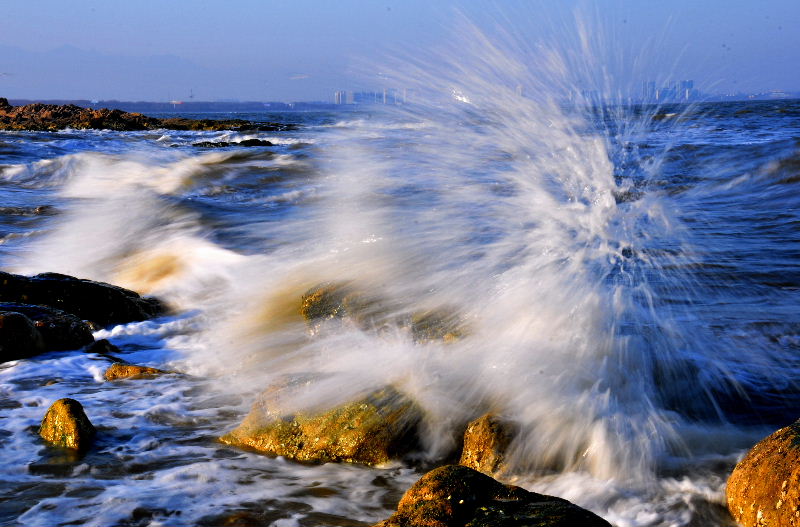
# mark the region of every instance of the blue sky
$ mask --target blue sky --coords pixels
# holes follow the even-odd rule
[[[600,68],[605,61],[615,62],[614,74],[626,86],[638,86],[645,80],[695,79],[699,86],[714,92],[785,90],[800,91],[800,0],[657,0],[448,1],[412,0],[292,0],[272,1],[138,0],[134,2],[39,0],[11,0],[3,3],[3,26],[0,35],[0,96],[15,98],[69,98],[147,100],[187,99],[191,92],[196,100],[330,100],[336,90],[381,89],[378,73],[383,64],[398,57],[424,57],[436,49],[458,50],[458,11],[485,30],[490,39],[498,30],[511,32],[520,43],[543,42],[548,46],[567,48],[573,46],[574,14],[590,22],[590,33],[600,34],[586,63]]]

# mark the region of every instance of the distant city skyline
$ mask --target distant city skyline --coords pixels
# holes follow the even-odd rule
[[[247,0],[224,4],[205,0],[140,0],[134,3],[36,1],[12,0],[3,4],[5,25],[0,37],[0,97],[33,99],[105,99],[159,101],[175,100],[334,101],[335,91],[374,92],[388,88],[379,83],[387,63],[405,56],[419,61],[438,51],[460,52],[458,21],[462,16],[483,29],[488,37],[502,36],[520,48],[561,47],[566,55],[585,54],[582,65],[609,73],[623,92],[638,93],[643,82],[655,81],[659,88],[672,79],[694,79],[694,89],[711,94],[789,92],[800,91],[800,3],[795,0],[768,0],[758,3],[741,0],[646,2],[632,0],[535,2],[512,0],[503,3],[473,0],[430,3],[422,0],[344,1],[336,2],[301,0],[294,2]],[[587,20],[593,47],[581,52],[568,32]]]

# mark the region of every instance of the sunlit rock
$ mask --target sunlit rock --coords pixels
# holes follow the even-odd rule
[[[371,393],[365,397],[324,411],[303,413],[285,414],[275,407],[275,399],[268,393],[258,401],[240,426],[220,439],[223,443],[253,449],[263,453],[308,462],[348,462],[375,465],[399,458],[416,448],[416,428],[422,417],[422,411],[412,400],[392,388],[388,387]]]
[[[489,475],[493,474],[503,468],[508,447],[513,437],[514,430],[512,425],[493,414],[486,414],[469,423],[465,432],[462,452],[459,464]]]
[[[104,373],[104,379],[107,381],[113,381],[123,379],[142,379],[170,373],[166,371],[154,368],[137,365],[118,363],[113,363]]]
[[[726,493],[728,508],[734,519],[745,527],[757,527],[770,526],[793,527],[800,526],[800,419],[794,423],[775,432],[755,445],[736,466],[728,480]]]
[[[503,484],[473,469],[459,465],[446,465],[427,473],[405,493],[399,503],[397,511],[388,519],[379,523],[374,527],[405,527],[410,526],[443,527],[477,526],[528,527],[542,526],[555,527],[610,527],[609,523],[593,513],[560,498],[529,492],[519,487]]]
[[[87,449],[96,434],[96,430],[87,417],[82,406],[78,401],[68,398],[56,400],[48,410],[41,424],[39,435],[45,440],[53,445],[79,451],[83,451]]]

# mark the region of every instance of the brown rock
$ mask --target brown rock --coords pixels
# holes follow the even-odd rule
[[[728,480],[726,490],[728,509],[735,520],[745,527],[762,527],[766,526],[795,527],[800,526],[800,419],[787,427],[781,429],[756,444],[736,466]]]
[[[171,372],[143,366],[119,363],[114,363],[105,371],[104,375],[105,381],[111,381],[123,379],[140,379],[152,377],[164,374]]]
[[[611,527],[609,523],[593,513],[560,498],[534,493],[512,485],[505,485],[475,470],[459,465],[446,465],[427,473],[405,493],[400,502],[396,513],[374,527],[407,527],[411,526],[440,527],[490,527],[494,526],[501,527]]]
[[[464,330],[459,320],[457,312],[454,308],[443,307],[432,310],[415,312],[411,316],[410,324],[412,336],[415,342],[427,342],[441,340],[445,342],[453,342],[464,336]]]
[[[253,449],[264,453],[307,462],[347,462],[371,465],[380,464],[400,457],[416,448],[416,428],[422,417],[422,412],[416,404],[404,395],[391,388],[387,387],[356,401],[325,411],[310,413],[284,414],[270,404],[274,399],[263,399],[255,404],[253,409],[240,426],[220,439],[224,443]]]
[[[505,461],[505,455],[514,433],[513,428],[510,423],[504,421],[494,414],[487,414],[469,423],[464,435],[463,449],[459,464],[463,465],[488,475],[493,474],[502,468]]]
[[[57,446],[82,451],[87,449],[96,434],[96,430],[87,417],[82,406],[78,401],[68,398],[56,400],[48,410],[41,424],[39,435],[47,441]]]

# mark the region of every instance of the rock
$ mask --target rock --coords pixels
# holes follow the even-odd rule
[[[36,304],[56,308],[103,326],[145,320],[162,314],[166,311],[165,307],[159,300],[152,298],[144,298],[132,291],[105,283],[91,281],[54,273],[46,273],[28,277],[0,272],[0,302],[13,302],[27,304]]]
[[[755,445],[736,466],[728,480],[726,493],[728,508],[734,519],[745,527],[768,526],[793,527],[800,526],[800,419],[792,424],[775,432]]]
[[[0,311],[20,313],[30,319],[42,337],[45,351],[53,351],[76,350],[94,342],[94,338],[90,327],[79,318],[63,311],[45,306],[14,303],[0,303]]]
[[[157,376],[162,374],[171,373],[166,371],[143,366],[119,363],[114,363],[105,371],[104,375],[105,381],[112,381],[122,379],[140,379]]]
[[[399,458],[416,448],[416,429],[422,417],[422,410],[407,397],[392,388],[388,387],[374,392],[359,400],[324,411],[312,413],[284,414],[275,404],[275,399],[270,392],[256,403],[250,413],[239,427],[221,438],[222,442],[231,445],[250,448],[267,454],[308,462],[347,462],[375,465]]]
[[[457,340],[463,336],[464,332],[459,321],[456,310],[450,308],[445,307],[432,310],[415,312],[411,316],[410,324],[412,336],[415,342],[426,342],[440,340],[447,342],[451,342]]]
[[[41,424],[39,435],[51,444],[62,447],[79,451],[86,451],[96,434],[96,430],[87,417],[82,406],[78,401],[68,398],[56,400],[48,410]]]
[[[197,147],[206,148],[244,147],[273,146],[271,142],[265,140],[255,139],[247,139],[239,142],[228,142],[222,141],[218,142],[208,141],[203,141],[195,143],[191,146]]]
[[[609,523],[593,513],[560,498],[534,493],[512,485],[505,485],[475,470],[459,465],[446,465],[427,473],[405,493],[400,502],[396,513],[374,527],[406,527],[410,526],[449,527],[469,526],[474,527],[534,527],[538,526],[559,527],[611,527]]]
[[[464,435],[463,448],[459,464],[489,475],[501,470],[505,460],[505,455],[514,433],[512,426],[493,414],[487,414],[469,423]]]
[[[333,319],[346,320],[365,330],[381,328],[389,322],[388,315],[389,310],[386,302],[356,288],[349,282],[325,282],[310,289],[303,294],[301,298],[300,313],[306,320],[313,331],[317,330],[323,321]]]
[[[34,356],[45,351],[44,340],[32,321],[21,313],[16,312],[0,311],[0,363]]]
[[[90,344],[83,349],[87,353],[94,353],[102,355],[110,355],[112,356],[121,352],[121,351],[118,347],[111,343],[106,339],[101,339]]]

